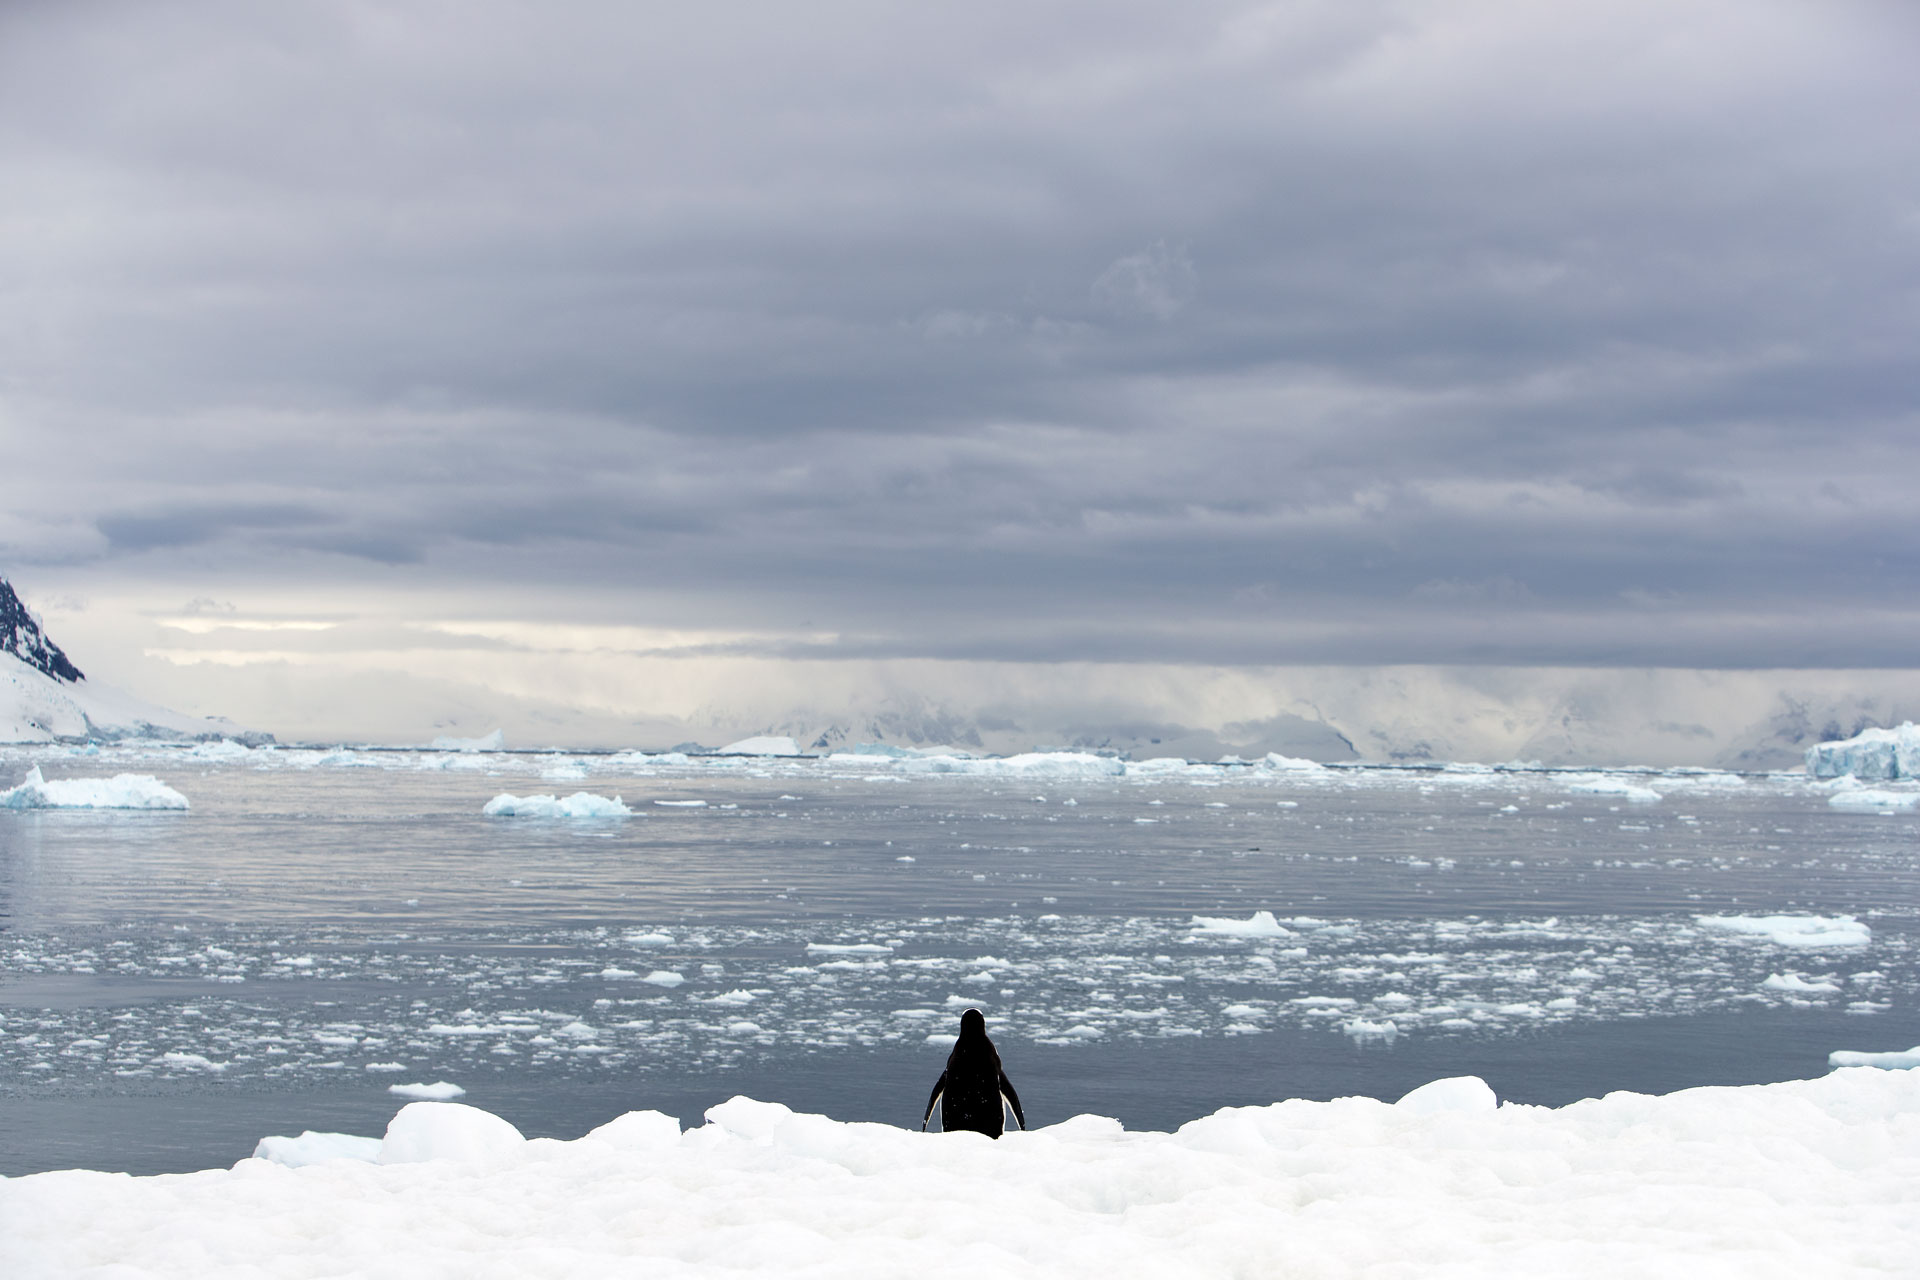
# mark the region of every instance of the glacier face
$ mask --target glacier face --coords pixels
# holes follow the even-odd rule
[[[1871,728],[1845,740],[1819,743],[1807,748],[1805,755],[1806,770],[1811,776],[1824,778],[1850,776],[1869,781],[1882,781],[1920,777],[1920,727],[1909,721],[1893,729]]]

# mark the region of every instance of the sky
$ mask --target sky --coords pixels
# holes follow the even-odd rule
[[[436,2],[75,4],[16,0],[0,12],[0,566],[91,677],[282,733],[399,738],[502,719],[588,736],[810,723],[859,708],[977,719],[1208,724],[1294,714],[1355,727],[1388,711],[1326,712],[1339,690],[1401,684],[1411,725],[1438,688],[1521,688],[1489,703],[1541,722],[1576,689],[1722,680],[1747,688],[1722,720],[1765,720],[1791,671],[1859,706],[1910,684],[1920,581],[1920,131],[1920,12],[1903,3],[1683,0],[917,5]]]

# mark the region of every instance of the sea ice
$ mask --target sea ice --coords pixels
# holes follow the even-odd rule
[[[1264,937],[1287,938],[1296,936],[1293,932],[1280,924],[1270,910],[1259,910],[1247,919],[1208,917],[1195,915],[1190,919],[1194,933],[1238,937]]]
[[[388,1093],[394,1096],[417,1101],[449,1101],[464,1096],[467,1091],[459,1085],[444,1081],[429,1083],[394,1084],[388,1087]]]
[[[1855,787],[1837,791],[1828,797],[1828,807],[1841,810],[1875,812],[1890,810],[1911,809],[1920,804],[1920,791],[1896,791],[1878,788]]]
[[[463,1104],[444,1101],[418,1101],[407,1104],[389,1123],[380,1149],[379,1164],[390,1165],[439,1160],[486,1164],[502,1162],[520,1153],[526,1140],[517,1128],[494,1114]]]
[[[1884,1052],[1834,1051],[1829,1054],[1829,1065],[1836,1068],[1845,1067],[1866,1067],[1901,1070],[1920,1068],[1920,1045],[1908,1050]]]
[[[611,799],[582,791],[561,799],[549,794],[518,797],[503,792],[484,805],[483,812],[487,816],[504,817],[575,818],[606,818],[631,816],[633,812],[617,795]]]
[[[1769,916],[1695,916],[1696,923],[1705,928],[1732,933],[1762,937],[1777,945],[1796,948],[1862,947],[1871,944],[1871,929],[1851,916],[1826,917],[1773,915]]]
[[[382,1139],[308,1130],[295,1137],[273,1136],[260,1139],[253,1154],[255,1158],[292,1168],[298,1168],[330,1160],[343,1159],[367,1162],[378,1162],[382,1146]]]
[[[9,790],[0,791],[0,807],[18,810],[52,808],[97,809],[186,810],[190,804],[185,796],[151,776],[122,774],[109,778],[78,778],[47,781],[36,764],[21,784]]]

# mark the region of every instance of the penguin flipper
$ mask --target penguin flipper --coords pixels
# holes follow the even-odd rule
[[[943,1071],[932,1090],[922,1121],[921,1131],[925,1132],[935,1106],[938,1102],[947,1084],[947,1073]]]
[[[1027,1127],[1018,1095],[1003,1071],[999,1075],[998,1087],[1000,1092],[1011,1107],[1014,1116],[1021,1130],[1025,1131]]]

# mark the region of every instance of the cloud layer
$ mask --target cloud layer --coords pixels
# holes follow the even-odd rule
[[[1913,666],[1920,518],[1908,492],[1920,466],[1919,24],[1905,5],[1723,2],[821,5],[199,3],[11,6],[0,17],[0,352],[0,568],[55,591],[164,581],[183,599],[307,585],[331,603],[376,586],[446,602],[443,616],[725,632],[762,656],[1005,662],[1554,664],[1723,668]]]

